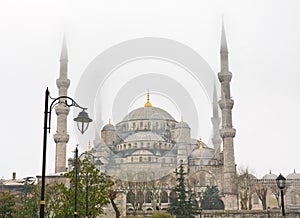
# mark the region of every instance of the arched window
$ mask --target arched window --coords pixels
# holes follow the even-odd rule
[[[290,194],[291,198],[291,204],[292,204],[296,205],[297,203],[297,197],[295,192],[293,190]]]
[[[200,179],[200,186],[206,186],[206,182],[205,175],[206,174],[202,173],[200,175],[199,181]]]
[[[149,155],[148,160],[148,162],[151,162],[151,157]]]
[[[142,162],[143,160],[143,158],[141,157],[139,157],[139,162]]]
[[[162,191],[161,194],[161,203],[168,203],[168,195],[166,191]]]
[[[253,194],[253,204],[255,205],[259,204],[259,200],[257,195],[255,194]]]
[[[132,158],[131,156],[131,162],[135,161],[134,160],[133,156]]]
[[[145,203],[151,203],[152,201],[152,192],[148,191],[146,194]]]
[[[171,191],[170,194],[170,202],[172,203],[173,202],[177,202],[178,195],[177,194],[175,191]]]
[[[138,191],[137,194],[137,203],[143,204],[144,202],[144,195],[142,191]]]
[[[127,193],[126,199],[126,203],[129,203],[134,204],[135,200],[135,194],[131,191]]]

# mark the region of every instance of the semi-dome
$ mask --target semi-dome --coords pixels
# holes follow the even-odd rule
[[[186,122],[182,121],[178,123],[175,125],[175,128],[190,128],[188,124]]]
[[[293,180],[299,180],[300,178],[300,173],[296,173],[294,170],[294,172],[288,175],[287,175],[286,179]]]
[[[147,150],[138,150],[134,152],[133,151],[132,155],[139,155],[137,156],[144,155],[150,155],[150,156],[154,155],[151,151]]]
[[[193,150],[190,156],[192,158],[212,158],[214,154],[214,150],[207,147],[202,148],[204,149],[195,148],[197,149]]]
[[[146,107],[141,107],[134,110],[124,117],[123,121],[134,120],[171,120],[175,121],[174,119],[169,113],[162,109],[157,107],[152,107],[148,106]]]
[[[152,132],[146,131],[140,131],[142,132],[138,132],[131,135],[127,137],[124,141],[127,142],[145,141],[164,141],[164,139],[159,135]]]

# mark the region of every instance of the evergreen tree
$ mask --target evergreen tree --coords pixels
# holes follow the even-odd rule
[[[207,187],[204,193],[203,192],[203,197],[201,203],[201,208],[204,210],[223,210],[224,208],[224,204],[222,200],[220,199],[219,192],[218,188],[215,186],[207,186]]]
[[[175,217],[178,218],[194,218],[194,214],[193,205],[191,201],[191,195],[190,191],[187,191],[187,189],[185,181],[185,177],[187,173],[184,172],[184,169],[182,163],[181,163],[178,170],[176,169],[175,173],[177,178],[176,181],[177,181],[177,185],[171,190],[177,193],[177,198],[173,198],[171,201],[169,208],[167,208],[167,211],[172,214],[177,216]]]

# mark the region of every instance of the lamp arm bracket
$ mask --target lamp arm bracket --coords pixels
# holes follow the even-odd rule
[[[68,107],[73,107],[71,106],[77,107],[83,110],[85,110],[88,108],[85,108],[79,105],[75,100],[70,97],[66,96],[62,96],[55,98],[54,98],[50,96],[49,95],[50,99],[52,99],[53,100],[50,106],[50,108],[49,112],[51,112],[55,105],[60,104],[58,103],[62,103],[64,104]],[[64,101],[59,101],[62,99],[64,99]],[[68,100],[72,101],[70,102],[70,104]]]

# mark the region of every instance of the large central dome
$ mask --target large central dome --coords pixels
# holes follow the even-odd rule
[[[175,121],[175,120],[169,113],[164,110],[157,107],[152,107],[144,107],[138,108],[132,111],[124,117],[123,121],[134,120],[170,120]]]

